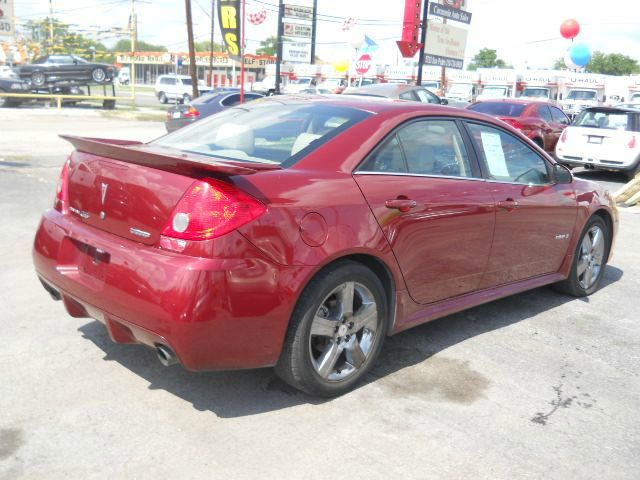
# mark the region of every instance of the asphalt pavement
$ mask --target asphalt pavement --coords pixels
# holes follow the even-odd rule
[[[77,478],[382,479],[637,479],[640,468],[640,329],[636,300],[640,285],[640,208],[621,209],[619,238],[601,290],[587,299],[573,299],[543,287],[417,327],[387,340],[377,366],[360,388],[335,400],[318,400],[296,392],[278,380],[270,369],[232,372],[190,373],[178,366],[162,368],[151,349],[111,343],[103,325],[90,319],[71,319],[60,302],[52,301],[37,281],[31,262],[31,245],[41,212],[52,205],[57,177],[71,146],[57,137],[58,133],[149,140],[164,133],[163,124],[109,117],[95,110],[1,109],[0,114],[0,218],[3,224],[0,239],[0,360],[0,480]],[[624,182],[623,176],[582,171],[576,174],[618,189]]]

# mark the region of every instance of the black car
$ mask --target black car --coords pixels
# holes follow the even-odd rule
[[[165,124],[167,131],[171,132],[198,120],[209,116],[227,108],[240,104],[240,91],[222,91],[224,92],[203,95],[188,104],[180,104],[170,108],[167,112],[167,120]],[[265,96],[261,94],[248,92],[244,95],[245,103]]]
[[[15,94],[25,94],[30,93],[29,91],[30,87],[28,82],[9,77],[7,78],[0,78],[0,94],[6,93]],[[15,106],[26,100],[20,98],[0,96],[0,107],[6,107]]]
[[[75,55],[49,55],[37,59],[30,64],[24,65],[20,67],[19,74],[21,78],[30,80],[33,86],[38,87],[48,84],[54,84],[60,82],[67,82],[84,84],[95,83],[102,84],[111,82],[118,73],[113,65],[98,63],[92,63],[82,58]]]

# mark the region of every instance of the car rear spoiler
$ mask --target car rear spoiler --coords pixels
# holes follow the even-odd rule
[[[271,170],[280,169],[280,165],[253,162],[248,166],[242,162],[225,161],[207,156],[177,151],[169,151],[161,150],[154,146],[135,141],[95,138],[66,135],[59,135],[63,139],[69,141],[77,151],[162,170],[185,175],[214,173],[228,175],[250,175],[262,170]]]

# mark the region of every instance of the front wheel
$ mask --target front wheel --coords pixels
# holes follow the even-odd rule
[[[92,78],[95,82],[100,83],[104,82],[106,78],[106,74],[104,70],[101,68],[95,68],[91,73]]]
[[[601,217],[595,216],[590,219],[583,231],[582,236],[576,250],[569,278],[555,285],[558,289],[565,293],[578,297],[582,297],[590,295],[598,289],[604,273],[611,243],[610,233]]]
[[[340,395],[352,389],[371,368],[380,352],[386,332],[388,315],[387,298],[380,280],[372,271],[358,263],[345,261],[327,269],[314,278],[303,292],[293,313],[282,354],[276,368],[276,373],[285,381],[294,387],[312,395],[327,397]]]
[[[43,72],[37,71],[38,72],[33,72],[31,76],[31,81],[34,86],[42,86],[44,85],[46,80],[45,75]]]
[[[168,99],[165,93],[164,92],[160,92],[158,95],[158,99],[161,104],[166,104],[168,101]]]

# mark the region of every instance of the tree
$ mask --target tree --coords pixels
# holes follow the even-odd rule
[[[113,56],[102,43],[87,38],[82,35],[71,30],[70,26],[54,18],[50,22],[49,18],[38,20],[29,20],[24,27],[27,34],[34,42],[31,46],[32,56],[36,57],[51,54],[74,54],[90,60],[94,58],[99,61],[104,61],[111,62]],[[53,40],[50,34],[50,25],[53,31]]]
[[[606,54],[602,52],[595,51],[589,63],[586,68],[591,72],[612,75],[627,75],[640,72],[640,66],[637,60],[625,55],[617,53]]]
[[[260,46],[256,52],[259,55],[266,55],[275,56],[277,51],[277,36],[271,36],[260,42]]]
[[[195,42],[195,50],[198,52],[208,52],[212,51],[211,48],[211,40],[204,40],[206,41]],[[221,52],[225,50],[222,45],[214,41],[213,46],[213,51]]]
[[[138,52],[166,52],[168,51],[166,46],[152,44],[142,41],[138,40],[136,48]],[[131,52],[131,39],[120,39],[111,50],[114,52]]]
[[[497,55],[497,51],[493,49],[483,48],[474,56],[471,63],[468,68],[470,70],[476,70],[479,68],[504,68],[508,66],[503,60],[499,59]]]
[[[552,67],[552,69],[557,70],[562,70],[567,68],[563,57],[560,57],[556,59]]]

